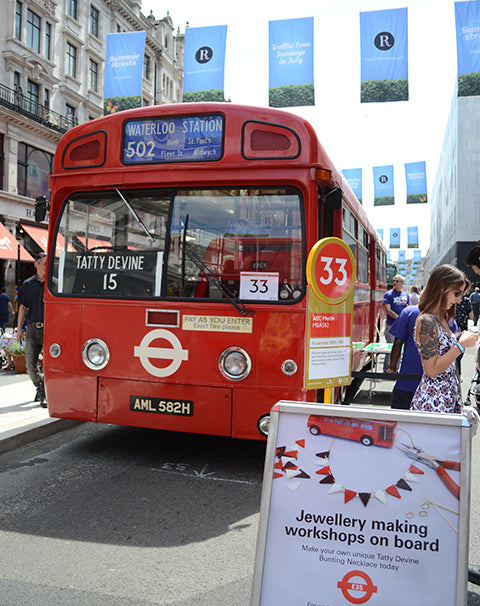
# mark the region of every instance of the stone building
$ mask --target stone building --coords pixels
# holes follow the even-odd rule
[[[175,30],[169,14],[158,20],[151,14],[146,16],[141,13],[141,0],[4,0],[0,31],[1,44],[0,59],[0,286],[7,286],[7,294],[13,297],[14,289],[32,270],[31,264],[22,261],[46,248],[46,226],[34,224],[34,201],[37,196],[48,195],[49,179],[56,147],[63,133],[77,124],[103,115],[103,71],[107,33],[146,31],[146,40],[143,67],[143,105],[180,102],[182,97],[184,35]]]

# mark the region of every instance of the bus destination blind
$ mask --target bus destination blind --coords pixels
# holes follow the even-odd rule
[[[122,160],[126,164],[135,164],[181,162],[216,161],[222,157],[223,149],[224,118],[220,115],[212,114],[208,115],[129,120],[124,125]]]

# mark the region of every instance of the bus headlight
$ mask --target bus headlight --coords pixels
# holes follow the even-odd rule
[[[54,343],[50,345],[49,350],[50,356],[53,358],[58,358],[61,354],[61,348],[59,344],[58,343]]]
[[[222,352],[218,361],[218,368],[223,377],[232,381],[239,381],[245,379],[249,374],[251,370],[251,360],[246,351],[238,347],[230,347]]]
[[[102,339],[94,338],[87,341],[84,346],[82,352],[82,357],[84,362],[87,367],[93,370],[101,370],[108,364],[110,357],[110,353],[106,344]]]

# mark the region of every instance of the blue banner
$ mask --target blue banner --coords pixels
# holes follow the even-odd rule
[[[288,107],[314,105],[314,17],[275,21],[269,21],[269,107]]]
[[[220,95],[222,98],[212,98],[216,95],[212,93],[213,97],[198,99],[211,101],[218,100],[223,101],[225,56],[227,25],[196,28],[185,28],[184,70],[184,81],[183,86],[184,100],[197,100],[193,98],[185,99],[185,93],[197,93],[203,91],[221,91]]]
[[[398,253],[398,261],[401,262],[405,263],[406,259],[406,254],[405,250],[399,250]]]
[[[390,248],[400,248],[400,228],[390,228]]]
[[[385,239],[384,238],[384,230],[382,227],[381,229],[377,229],[377,233],[378,233],[381,240]]]
[[[426,164],[424,160],[419,162],[405,163],[406,190],[407,196],[407,204],[426,203],[427,199]]]
[[[387,166],[373,167],[374,181],[374,206],[394,205],[394,169],[393,165],[385,165]]]
[[[421,255],[421,250],[418,249],[413,251],[413,261],[417,263],[421,263],[422,253]]]
[[[104,99],[120,97],[140,96],[141,103],[143,66],[146,32],[130,32],[126,33],[107,34],[106,45],[106,55],[104,79]]]
[[[382,102],[408,100],[408,13],[407,8],[364,12],[360,12],[361,58],[361,102]]]
[[[419,239],[418,226],[415,226],[411,227],[407,227],[407,247],[410,248],[418,248],[419,244]]]
[[[457,50],[458,92],[458,96],[476,96],[480,95],[480,2],[476,0],[461,2],[455,2],[455,11]]]
[[[347,181],[353,192],[360,202],[362,204],[362,168],[355,168],[353,169],[346,169],[342,170],[343,175]]]

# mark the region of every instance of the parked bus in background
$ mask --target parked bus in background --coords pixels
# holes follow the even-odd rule
[[[388,447],[392,447],[395,439],[396,425],[396,421],[377,421],[365,419],[360,419],[314,415],[310,415],[307,422],[307,427],[312,435],[318,435],[323,434],[360,442],[366,446],[374,445]]]
[[[306,305],[306,258],[313,245],[324,236],[337,236],[349,243],[357,262],[352,340],[366,344],[374,340],[386,281],[386,250],[355,196],[330,161],[308,121],[280,110],[226,104],[197,103],[144,107],[99,118],[69,130],[58,144],[51,181],[47,288],[45,292],[45,377],[50,416],[125,425],[246,438],[261,438],[268,434],[269,409],[279,400],[323,401],[323,392],[304,389]],[[352,371],[363,364],[361,352],[353,352]],[[38,201],[37,218],[48,203]]]

